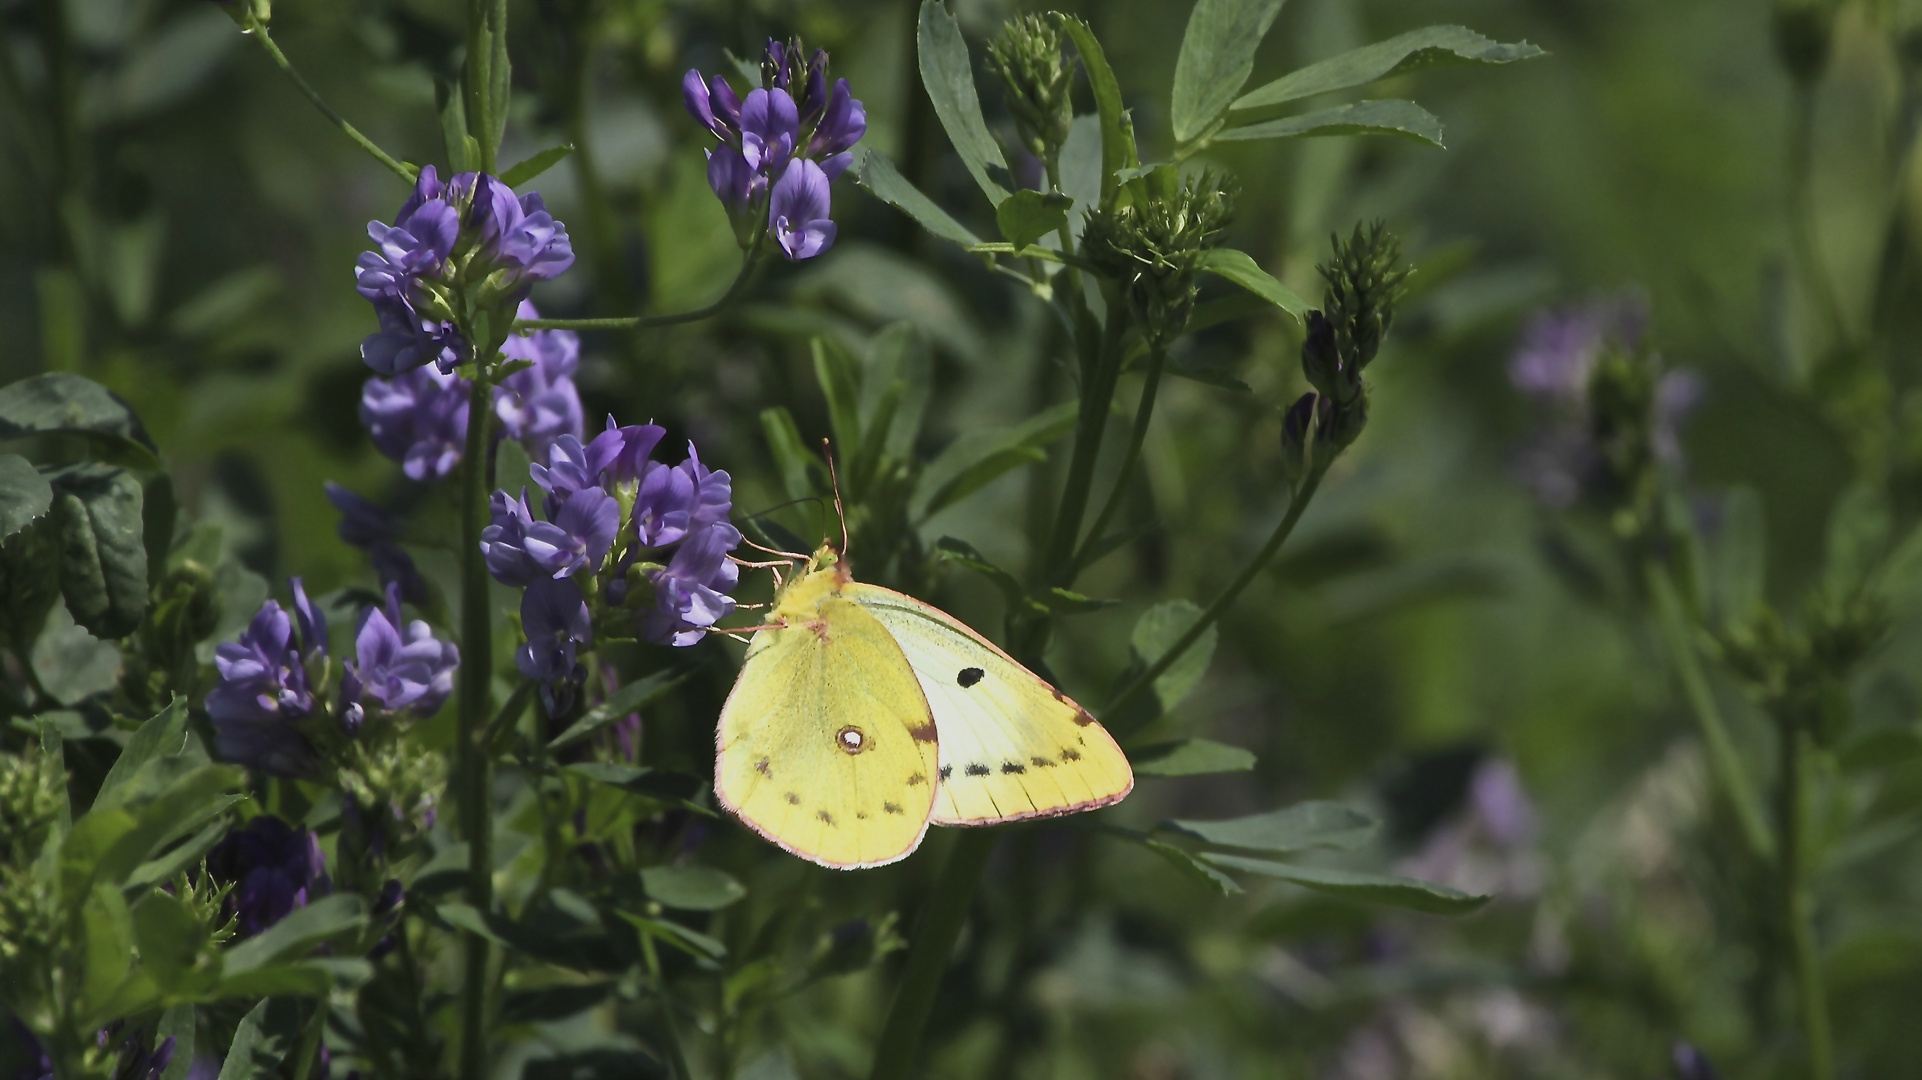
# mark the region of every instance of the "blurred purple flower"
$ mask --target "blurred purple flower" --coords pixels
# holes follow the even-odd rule
[[[460,657],[458,646],[435,637],[429,624],[421,620],[404,622],[398,588],[388,586],[386,607],[369,606],[361,615],[356,632],[356,658],[346,663],[342,684],[344,725],[350,732],[357,732],[369,706],[391,714],[409,712],[419,717],[433,714],[451,693]]]
[[[315,761],[313,747],[294,722],[314,712],[315,704],[306,668],[307,660],[326,656],[325,624],[309,603],[299,578],[291,580],[300,629],[274,599],[265,602],[238,641],[218,644],[214,660],[219,679],[204,701],[215,731],[216,751],[221,758],[270,775],[293,778],[307,774]]]
[[[1480,761],[1470,776],[1461,810],[1430,831],[1418,851],[1400,863],[1399,872],[1476,894],[1498,894],[1507,899],[1527,899],[1540,893],[1543,869],[1535,848],[1537,813],[1511,761],[1491,756]]]
[[[1676,1080],[1719,1080],[1720,1075],[1706,1055],[1697,1047],[1684,1041],[1677,1041],[1672,1048],[1672,1057]]]
[[[469,381],[431,367],[422,367],[392,378],[371,378],[364,384],[359,414],[378,450],[402,465],[404,474],[417,481],[439,480],[450,474],[463,457],[468,421],[470,390]]]
[[[791,161],[774,188],[769,207],[769,226],[781,249],[790,260],[796,261],[814,257],[831,247],[836,235],[836,225],[830,218],[829,178],[819,165],[804,159]]]
[[[1646,297],[1638,291],[1629,291],[1614,297],[1538,313],[1526,324],[1520,344],[1510,360],[1508,371],[1512,385],[1531,397],[1579,405],[1586,401],[1589,379],[1596,362],[1609,347],[1630,350],[1639,347],[1646,332],[1648,314]]]
[[[500,353],[506,359],[531,361],[531,366],[506,376],[494,390],[494,407],[503,437],[520,441],[534,461],[544,459],[552,443],[563,434],[581,438],[584,424],[580,395],[573,379],[578,368],[580,345],[578,334],[563,329],[511,334]],[[534,319],[540,316],[530,301],[519,304],[517,319]]]
[[[297,828],[271,815],[259,815],[228,835],[208,853],[205,863],[212,878],[234,886],[224,902],[226,912],[236,918],[239,937],[249,937],[267,929],[293,911],[332,891],[318,836],[304,828]]]
[[[586,672],[578,657],[579,649],[593,644],[592,623],[589,609],[579,587],[570,579],[536,578],[523,594],[521,606],[522,627],[527,640],[515,656],[516,667],[524,677],[539,683],[543,704],[549,717],[564,715],[571,707],[575,691]]]
[[[399,545],[400,525],[389,512],[339,484],[328,480],[324,485],[327,498],[342,516],[336,530],[343,541],[368,553],[383,587],[393,584],[398,586],[403,600],[417,604],[425,602],[428,596],[426,583],[412,559]]]

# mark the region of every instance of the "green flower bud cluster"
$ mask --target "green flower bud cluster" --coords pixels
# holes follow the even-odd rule
[[[1121,283],[1137,325],[1153,347],[1163,347],[1186,327],[1196,294],[1195,278],[1205,253],[1219,244],[1235,210],[1235,190],[1227,179],[1205,171],[1183,182],[1173,166],[1160,166],[1131,184],[1132,196],[1111,209],[1090,214],[1082,242],[1088,257],[1104,272]]]
[[[1892,622],[1886,601],[1868,592],[1844,599],[1819,594],[1806,610],[1800,627],[1790,625],[1773,608],[1763,607],[1719,636],[1718,643],[1724,662],[1743,680],[1752,696],[1771,714],[1808,732],[1821,746],[1834,746],[1846,732],[1852,714],[1847,684],[1850,673],[1886,639]]]
[[[122,650],[125,657],[121,685],[130,702],[140,709],[158,711],[174,693],[194,695],[201,671],[195,646],[215,633],[223,611],[213,572],[197,560],[182,559],[154,589],[144,618],[131,643],[135,648]]]
[[[1006,89],[1007,101],[1024,147],[1044,162],[1051,175],[1057,170],[1059,150],[1066,140],[1074,117],[1072,97],[1074,66],[1064,55],[1064,38],[1057,24],[1040,15],[1028,14],[1008,21],[988,48],[987,66],[1001,78]]]
[[[338,777],[341,790],[356,809],[349,827],[342,829],[340,857],[334,861],[344,886],[373,896],[390,876],[385,867],[408,856],[420,834],[431,825],[446,784],[445,756],[422,747],[385,724],[379,732],[370,725],[363,739],[346,744]]]
[[[33,748],[21,754],[0,756],[0,983],[12,983],[16,964],[26,971],[34,967],[30,959],[58,940],[57,914],[59,910],[48,876],[33,871],[66,799],[64,779],[58,760]]]
[[[1317,267],[1327,283],[1322,310],[1309,312],[1301,355],[1303,374],[1315,391],[1304,395],[1289,409],[1282,433],[1283,461],[1292,482],[1299,482],[1317,460],[1324,465],[1358,438],[1366,423],[1369,407],[1362,373],[1373,360],[1393,323],[1394,309],[1411,269],[1402,265],[1399,240],[1379,221],[1367,226],[1358,223],[1348,241],[1331,236],[1334,252],[1330,261]]]

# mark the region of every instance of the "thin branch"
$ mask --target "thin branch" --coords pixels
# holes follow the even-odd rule
[[[637,330],[693,322],[712,316],[728,305],[745,289],[758,265],[754,250],[750,250],[743,260],[741,268],[725,293],[715,301],[699,309],[662,315],[608,318],[516,320],[512,327],[516,331],[560,329],[571,330]]]
[[[324,101],[318,93],[297,71],[272,39],[267,27],[249,11],[246,15],[245,33],[256,40],[270,58],[324,117],[351,140],[410,185],[416,182],[419,170],[416,166],[397,160],[383,150]]]

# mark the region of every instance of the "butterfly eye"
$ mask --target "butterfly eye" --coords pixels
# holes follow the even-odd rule
[[[851,725],[841,729],[836,736],[836,741],[839,748],[850,755],[859,753],[867,748],[867,740],[864,731]]]

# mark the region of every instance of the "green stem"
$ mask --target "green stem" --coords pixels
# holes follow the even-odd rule
[[[1650,559],[1644,566],[1646,584],[1655,606],[1658,624],[1675,670],[1708,751],[1711,772],[1735,814],[1740,829],[1752,854],[1764,860],[1773,859],[1775,846],[1768,829],[1759,800],[1729,736],[1691,640],[1686,617],[1673,579],[1666,566]]]
[[[309,1080],[320,1046],[329,1007],[328,1001],[324,998],[315,1002],[313,1010],[304,1026],[300,1043],[294,1058],[295,1065],[294,1080]]]
[[[1091,548],[1098,543],[1126,494],[1139,461],[1154,409],[1166,355],[1165,348],[1154,348],[1150,352],[1142,390],[1130,439],[1112,489],[1093,525],[1088,531],[1086,542],[1074,557],[1074,568],[1080,569]]]
[[[758,264],[758,240],[756,246],[745,254],[741,268],[727,290],[715,301],[699,309],[661,315],[606,318],[517,320],[513,327],[515,331],[556,329],[577,330],[634,330],[680,324],[700,320],[715,314],[735,299],[750,281]]]
[[[1098,354],[1083,369],[1082,395],[1072,456],[1049,546],[1041,564],[1045,576],[1052,581],[1064,573],[1072,575],[1071,559],[1078,544],[1082,522],[1091,494],[1094,474],[1118,379],[1125,320],[1119,306],[1125,302],[1117,296],[1110,302],[1106,324],[1099,335]],[[1072,581],[1055,581],[1065,586]]]
[[[467,439],[461,473],[461,656],[454,784],[460,811],[462,835],[470,846],[466,901],[481,913],[492,909],[493,854],[492,850],[491,761],[485,724],[491,689],[492,624],[488,574],[479,549],[480,533],[486,522],[488,499],[484,465],[492,407],[490,367],[477,358],[497,354],[500,343],[475,355]],[[471,933],[466,937],[462,1013],[460,1075],[466,1080],[482,1080],[487,1072],[486,1013],[491,946],[485,938]]]
[[[410,185],[416,182],[419,168],[393,158],[331,107],[298,72],[273,40],[267,28],[250,11],[245,15],[247,35],[256,40],[269,57],[326,119],[357,145]]]
[[[913,934],[900,987],[879,1041],[868,1080],[905,1080],[910,1076],[919,1040],[968,911],[982,871],[999,837],[993,829],[963,829],[960,833]]]
[[[1792,967],[1801,1013],[1810,1080],[1834,1080],[1833,1053],[1825,991],[1814,937],[1812,901],[1807,881],[1806,851],[1807,783],[1807,736],[1791,718],[1783,717],[1779,723],[1780,773],[1777,790],[1777,829],[1780,840],[1779,882],[1782,926],[1792,945]]]
[[[1147,689],[1194,645],[1274,558],[1291,534],[1317,490],[1326,472],[1327,464],[1318,464],[1309,470],[1291,500],[1287,511],[1264,545],[1180,638],[1175,641],[1158,659],[1120,691],[1101,712],[1105,716],[1115,716],[1138,695]]]
[[[666,1037],[669,1062],[673,1071],[674,1080],[692,1080],[692,1073],[688,1067],[683,1049],[678,1020],[675,1015],[674,1003],[667,986],[658,957],[656,945],[651,934],[644,931],[641,935],[641,943],[648,969],[660,1001]]]

